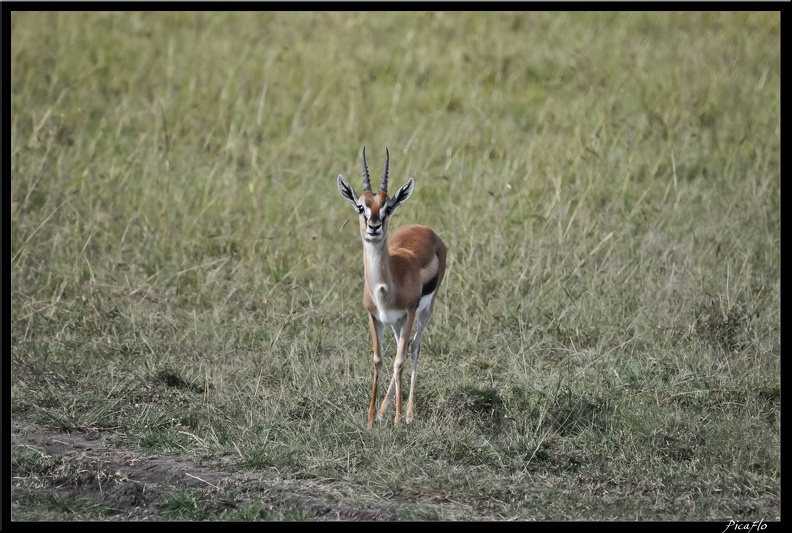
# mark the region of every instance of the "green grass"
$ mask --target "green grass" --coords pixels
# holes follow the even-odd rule
[[[298,521],[307,519],[298,513],[292,514],[285,514],[278,512],[273,512],[254,504],[242,510],[228,510],[224,508],[229,502],[218,502],[207,500],[202,492],[184,490],[169,496],[157,505],[159,509],[159,516],[164,520],[195,521],[221,520],[226,521]]]
[[[100,430],[111,444],[210,463],[231,456],[230,467],[278,478],[320,480],[353,487],[338,500],[379,507],[419,521],[488,517],[525,520],[780,520],[780,18],[779,13],[15,13],[11,17],[11,416],[61,430]],[[339,172],[359,188],[361,147],[375,176],[389,147],[394,188],[415,176],[416,192],[397,212],[391,229],[413,221],[433,226],[449,247],[449,267],[419,361],[415,425],[394,429],[391,420],[365,430],[372,369],[368,325],[362,305],[361,247],[353,212],[335,188]],[[194,492],[176,492],[158,506],[162,519],[293,520],[307,516],[251,507],[231,516]],[[13,446],[12,477],[29,481],[54,465],[20,466],[38,457]],[[79,501],[34,500],[65,520]],[[14,485],[11,502],[22,506],[27,490]],[[385,345],[388,376],[395,347],[389,334]]]

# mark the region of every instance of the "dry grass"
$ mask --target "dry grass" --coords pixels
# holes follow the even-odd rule
[[[597,14],[591,13],[16,13],[11,16],[11,228],[12,416],[56,428],[101,430],[112,443],[204,461],[233,456],[231,466],[281,478],[347,482],[351,494],[410,518],[454,520],[480,516],[525,520],[712,520],[780,518],[780,16],[776,13]],[[393,223],[421,222],[437,228],[450,248],[450,265],[420,362],[415,425],[396,431],[389,422],[365,431],[371,364],[361,293],[360,239],[334,183],[339,172],[354,181],[363,144],[374,154],[390,147],[393,183],[415,176],[417,189]],[[13,449],[12,470],[21,471],[23,449]],[[26,504],[11,493],[17,518]],[[252,519],[287,518],[250,512]]]

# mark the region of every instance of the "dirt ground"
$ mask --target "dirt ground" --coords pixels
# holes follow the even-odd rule
[[[151,456],[106,445],[99,435],[79,432],[57,433],[28,422],[12,422],[11,445],[25,445],[55,457],[69,458],[80,464],[91,466],[52,480],[49,486],[42,486],[37,489],[50,494],[56,490],[61,497],[90,497],[112,510],[114,519],[135,520],[158,520],[157,503],[177,491],[187,489],[199,489],[209,496],[216,506],[229,510],[244,509],[253,504],[273,512],[293,514],[298,513],[309,520],[326,521],[397,521],[402,519],[396,514],[380,509],[352,507],[337,503],[323,484],[310,480],[267,479],[221,471],[196,465],[174,456]],[[12,472],[11,492],[19,481]],[[24,490],[31,491],[29,484]]]

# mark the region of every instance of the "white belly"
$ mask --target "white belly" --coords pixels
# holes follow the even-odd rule
[[[403,319],[406,314],[406,311],[394,310],[385,310],[379,309],[377,313],[377,317],[381,323],[393,326],[392,325],[396,324]]]
[[[401,321],[406,315],[406,311],[400,310],[384,310],[380,305],[377,314],[378,321],[388,325],[394,325]],[[430,305],[434,293],[430,293],[422,297],[419,302],[416,312],[418,315]]]
[[[417,309],[417,313],[420,313],[429,306],[434,295],[434,292],[426,295],[421,298],[418,305]]]

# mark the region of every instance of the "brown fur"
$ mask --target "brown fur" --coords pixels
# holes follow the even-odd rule
[[[437,267],[428,277],[438,274],[437,288],[439,288],[445,273],[446,261],[446,246],[434,231],[423,225],[412,224],[399,227],[387,241],[387,260],[381,263],[381,274],[386,284],[396,286],[398,290],[389,292],[384,302],[389,310],[405,310],[417,308],[421,296],[423,283],[420,271],[430,266],[434,258],[437,257]],[[372,314],[378,310],[373,299],[373,288],[369,286],[369,277],[367,274],[364,293],[364,306]]]

